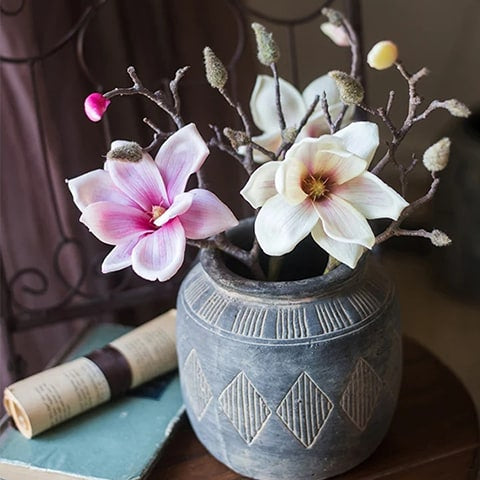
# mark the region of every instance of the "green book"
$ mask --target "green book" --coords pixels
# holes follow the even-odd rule
[[[157,378],[129,392],[125,397],[106,403],[49,430],[32,439],[27,439],[14,428],[6,416],[0,422],[0,480],[67,480],[78,479],[101,480],[134,480],[143,478],[150,470],[184,410],[177,371]],[[84,355],[107,344],[116,338],[128,332],[130,328],[114,324],[101,324],[89,330],[66,357],[65,361]]]

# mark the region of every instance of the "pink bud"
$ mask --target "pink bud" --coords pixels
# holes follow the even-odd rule
[[[350,45],[350,41],[348,35],[343,27],[334,25],[328,22],[320,24],[321,31],[328,37],[337,45],[342,47],[346,47]]]
[[[84,104],[84,108],[86,116],[93,122],[99,122],[111,102],[100,93],[93,93],[86,97]]]

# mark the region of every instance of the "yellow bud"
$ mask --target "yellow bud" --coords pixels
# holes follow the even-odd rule
[[[367,58],[367,62],[369,66],[378,70],[381,70],[389,68],[394,65],[398,57],[398,49],[395,43],[388,41],[380,41],[372,47],[368,54]]]

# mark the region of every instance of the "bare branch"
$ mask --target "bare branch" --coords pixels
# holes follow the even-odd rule
[[[281,101],[280,85],[278,72],[276,64],[272,63],[270,67],[272,71],[275,85],[275,93],[277,113],[278,118],[281,132],[286,128],[286,123],[282,108]]]
[[[440,181],[433,173],[432,176],[433,180],[432,182],[429,191],[423,196],[419,198],[406,207],[402,212],[397,220],[393,221],[387,229],[376,237],[375,243],[379,244],[392,237],[397,235],[400,230],[400,226],[406,218],[412,214],[416,210],[431,200],[436,192]]]

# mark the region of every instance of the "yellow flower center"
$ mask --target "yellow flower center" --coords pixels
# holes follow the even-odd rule
[[[160,206],[154,206],[152,207],[152,211],[151,213],[152,217],[151,221],[153,222],[163,215],[163,214],[166,210],[166,209]]]
[[[325,196],[328,192],[327,183],[328,179],[323,178],[319,176],[309,175],[303,179],[302,184],[302,189],[314,202]]]

